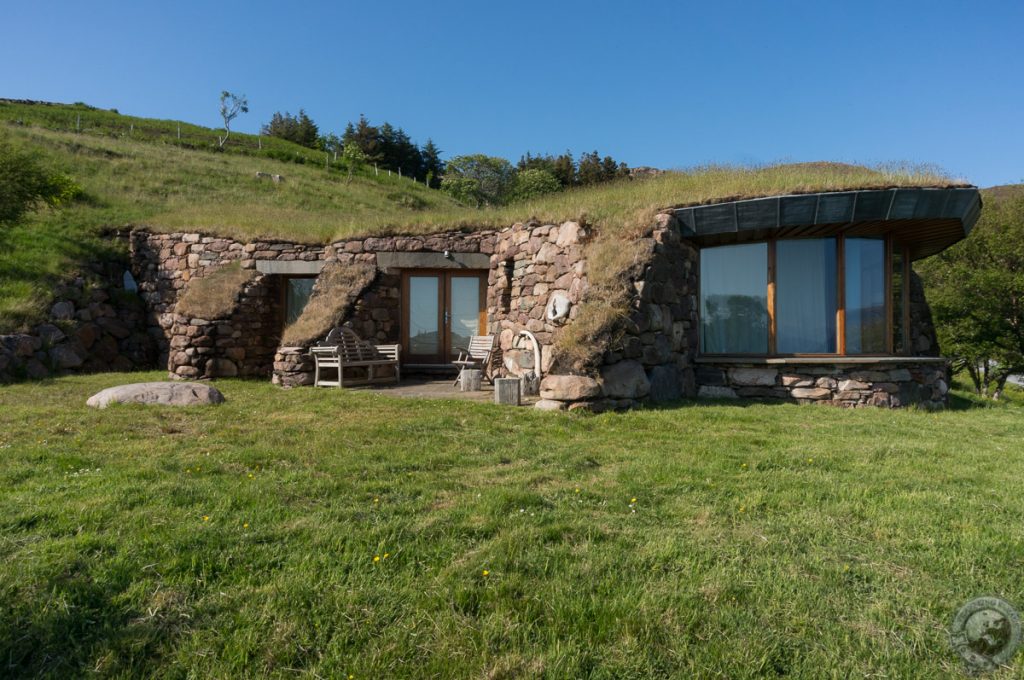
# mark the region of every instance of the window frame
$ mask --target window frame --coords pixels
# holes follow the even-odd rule
[[[884,242],[884,251],[886,335],[886,352],[848,354],[846,346],[846,264],[845,251],[847,238],[871,238],[879,235],[847,235],[842,233],[790,238],[773,237],[756,241],[767,243],[767,272],[768,354],[736,353],[707,353],[703,351],[703,320],[699,318],[702,302],[700,260],[698,256],[697,296],[698,310],[698,356],[712,358],[749,358],[753,359],[784,358],[888,357],[910,355],[910,278],[911,270],[908,247],[897,242],[891,232],[881,235]],[[836,353],[778,353],[777,348],[777,243],[782,240],[822,239],[835,237],[837,262]],[[901,297],[902,327],[902,353],[896,355],[894,347],[893,257],[896,252],[901,253],[902,283]]]

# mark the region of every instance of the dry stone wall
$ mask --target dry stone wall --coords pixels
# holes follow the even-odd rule
[[[123,274],[126,269],[116,262],[75,277],[57,288],[47,321],[21,333],[0,335],[0,383],[26,379],[40,379],[69,373],[136,370],[153,367],[156,345],[146,331],[146,317],[143,304],[133,291],[125,291]]]
[[[555,335],[560,328],[574,320],[579,313],[579,304],[587,288],[587,265],[584,255],[584,246],[589,236],[587,228],[571,221],[559,225],[534,223],[516,224],[497,235],[489,273],[487,309],[490,333],[498,336],[503,370],[511,375],[519,377],[546,374],[551,368]],[[530,338],[519,334],[524,330],[530,332],[539,344],[541,358],[538,372],[536,351]]]
[[[159,362],[167,366],[172,377],[193,379],[232,376],[269,376],[275,374],[275,364],[289,364],[277,381],[281,384],[304,384],[312,378],[296,376],[309,372],[309,361],[297,361],[288,351],[289,361],[278,360],[278,345],[284,322],[282,277],[274,273],[300,272],[315,277],[319,265],[333,261],[343,264],[359,262],[376,266],[379,274],[340,322],[352,327],[362,338],[380,343],[400,343],[401,332],[401,260],[390,255],[401,254],[408,256],[425,255],[441,258],[447,251],[457,260],[459,254],[492,254],[495,232],[450,232],[421,236],[395,236],[342,240],[325,246],[269,241],[243,242],[195,233],[155,234],[141,229],[132,232],[132,253],[142,295],[149,310],[149,329],[160,349]],[[268,270],[257,275],[239,294],[238,301],[231,314],[219,319],[192,318],[176,313],[176,304],[189,282],[237,260],[244,269]],[[305,267],[288,267],[286,263],[310,263]]]
[[[873,406],[896,407],[916,405],[929,409],[942,408],[946,402],[949,382],[946,362],[923,359],[869,363],[792,364],[773,366],[753,363],[724,365],[701,364],[696,371],[700,397],[719,399],[751,398],[790,401],[802,403],[822,403],[847,407]]]

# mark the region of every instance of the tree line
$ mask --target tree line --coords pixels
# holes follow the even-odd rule
[[[348,122],[341,136],[332,133],[322,134],[319,127],[301,108],[297,115],[277,111],[261,129],[262,134],[283,139],[345,159],[350,164],[367,164],[412,178],[447,193],[461,202],[476,206],[505,204],[575,187],[592,185],[630,176],[628,166],[607,155],[602,157],[597,151],[581,154],[577,159],[568,151],[558,156],[526,153],[514,167],[507,159],[479,154],[457,156],[445,161],[441,158],[442,152],[430,138],[422,145],[417,145],[402,128],[385,121],[377,126],[361,115],[357,122]]]

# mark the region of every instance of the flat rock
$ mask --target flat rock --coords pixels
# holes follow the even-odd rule
[[[96,408],[104,408],[113,403],[135,403],[174,406],[184,406],[221,403],[225,400],[223,394],[214,387],[203,383],[187,382],[152,382],[123,385],[105,389],[87,399],[87,405]]]
[[[567,405],[565,402],[554,400],[543,399],[535,402],[534,408],[544,411],[557,411],[566,409]]]

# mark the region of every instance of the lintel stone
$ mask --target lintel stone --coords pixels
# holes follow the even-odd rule
[[[434,269],[490,269],[490,256],[482,253],[450,253],[448,257],[438,252],[377,252],[377,264],[379,269],[429,268]]]
[[[318,275],[324,265],[324,261],[308,261],[292,260],[288,261],[270,260],[256,260],[256,270],[264,274],[289,275]]]

